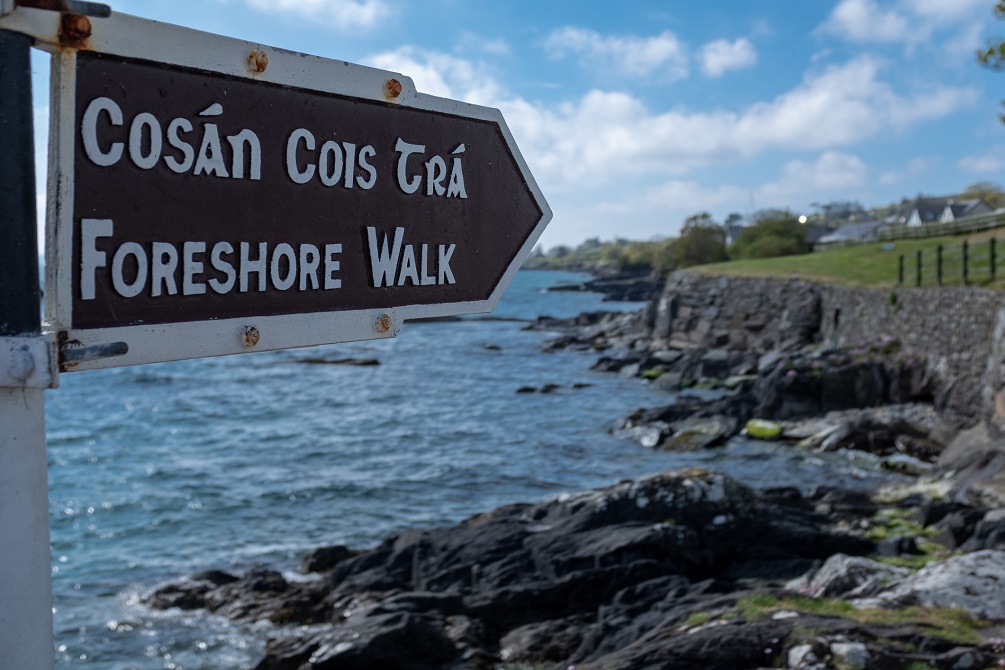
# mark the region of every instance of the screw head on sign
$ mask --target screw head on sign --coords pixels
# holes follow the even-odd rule
[[[386,333],[391,330],[392,324],[392,320],[389,314],[383,314],[375,323],[375,328],[378,332],[382,333]]]
[[[258,48],[250,53],[247,60],[249,69],[253,72],[262,73],[267,69],[269,61],[267,54]]]
[[[245,347],[254,347],[259,343],[260,337],[259,331],[255,326],[245,327],[244,340]]]
[[[385,83],[385,95],[390,99],[395,99],[399,97],[402,91],[402,85],[400,81],[394,78],[390,78]]]

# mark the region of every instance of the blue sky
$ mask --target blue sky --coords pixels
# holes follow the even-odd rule
[[[1005,77],[979,68],[973,53],[990,36],[1005,33],[1005,23],[992,17],[993,0],[799,0],[694,2],[681,0],[564,1],[388,0],[112,0],[114,10],[312,54],[394,70],[411,77],[420,91],[500,108],[555,214],[542,245],[576,244],[589,237],[645,239],[676,234],[686,216],[706,209],[721,221],[728,214],[778,206],[809,214],[813,203],[850,199],[871,206],[918,195],[954,193],[977,181],[1005,182],[1005,128],[997,118]],[[36,105],[40,122],[46,115],[45,60],[36,61]]]

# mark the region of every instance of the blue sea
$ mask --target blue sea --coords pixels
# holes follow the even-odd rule
[[[583,281],[581,274],[519,272],[490,319],[473,317],[453,322],[405,323],[398,339],[64,374],[59,389],[47,392],[47,424],[56,655],[58,669],[221,669],[253,668],[268,636],[280,633],[269,624],[242,625],[202,612],[154,611],[141,605],[140,596],[169,580],[211,567],[238,572],[257,565],[279,569],[293,579],[301,557],[313,547],[332,544],[367,547],[402,529],[450,524],[505,503],[535,501],[562,491],[599,486],[668,469],[699,466],[722,470],[754,486],[795,485],[807,490],[821,483],[867,484],[881,477],[868,457],[817,453],[737,439],[725,447],[695,454],[663,454],[610,434],[618,418],[638,407],[669,403],[673,396],[650,389],[643,380],[589,370],[597,354],[575,352],[541,353],[549,334],[525,330],[526,322],[541,315],[564,317],[595,309],[636,309],[639,304],[603,303],[597,294],[545,291],[549,285]],[[369,366],[306,364],[305,359],[368,358],[380,363]],[[554,393],[515,393],[522,386],[560,385]]]

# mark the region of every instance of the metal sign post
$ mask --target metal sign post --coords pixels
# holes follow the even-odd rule
[[[48,343],[41,336],[35,209],[33,125],[29,52],[33,39],[0,29],[0,654],[4,668],[53,668],[51,576],[43,389],[55,381]]]

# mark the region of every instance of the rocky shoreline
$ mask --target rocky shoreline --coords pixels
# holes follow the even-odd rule
[[[700,469],[664,473],[595,490],[566,493],[538,503],[505,506],[450,527],[407,531],[365,551],[339,546],[318,548],[303,560],[301,580],[264,569],[238,575],[213,570],[162,586],[144,599],[152,608],[202,609],[245,622],[268,621],[275,625],[257,670],[388,669],[613,670],[785,668],[979,669],[1005,667],[1005,445],[993,423],[968,416],[957,399],[979,395],[917,351],[888,336],[860,346],[836,346],[822,337],[823,312],[812,291],[779,287],[787,308],[776,314],[753,308],[726,313],[719,296],[681,292],[690,280],[677,276],[640,313],[589,313],[570,320],[542,319],[530,326],[553,334],[544,351],[573,347],[597,353],[596,370],[648,379],[657,404],[623,417],[618,430],[646,447],[683,451],[711,449],[740,433],[790,442],[793,449],[856,449],[876,453],[887,467],[913,476],[912,483],[870,492],[825,486],[809,493],[790,488],[755,490],[722,474]],[[658,405],[659,393],[670,391],[674,401]],[[689,394],[690,387],[716,393]]]

